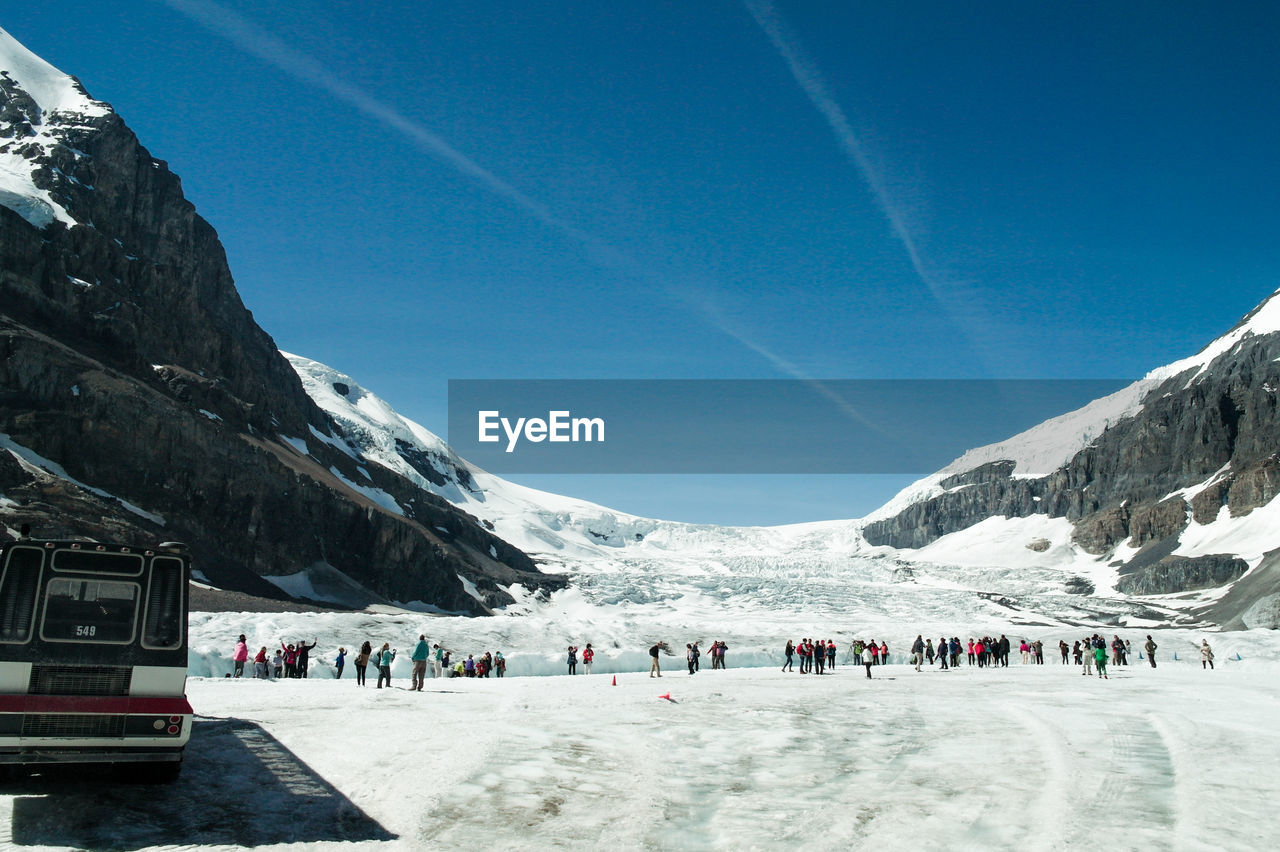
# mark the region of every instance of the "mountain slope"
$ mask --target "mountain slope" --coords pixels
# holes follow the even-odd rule
[[[1129,388],[1000,443],[970,451],[943,470],[909,487],[869,518],[862,532],[869,543],[897,548],[925,548],[991,518],[1059,518],[1071,523],[1071,544],[1117,568],[1115,589],[1132,595],[1168,594],[1225,586],[1252,570],[1251,586],[1264,587],[1258,575],[1271,573],[1266,554],[1280,547],[1280,536],[1269,533],[1274,498],[1280,491],[1280,405],[1275,397],[1280,386],[1280,297],[1272,296],[1196,355],[1154,370]],[[1234,596],[1211,609],[1214,620],[1238,623],[1257,596]]]
[[[40,60],[0,30],[0,411],[0,516],[10,528],[29,522],[37,535],[185,539],[211,580],[267,596],[282,593],[260,577],[336,571],[354,579],[369,600],[421,601],[449,611],[476,612],[511,600],[494,582],[557,586],[520,553],[450,505],[386,469],[360,470],[329,417],[307,396],[297,376],[240,300],[217,235],[183,196],[179,179],[147,151],[110,107],[89,97],[78,83]]]
[[[302,357],[288,356],[311,396],[337,422],[364,459],[400,472],[491,526],[499,536],[574,577],[578,585],[612,584],[616,594],[643,599],[650,572],[662,572],[668,579],[753,574],[785,577],[797,569],[820,577],[839,570],[862,572],[868,579],[970,592],[974,597],[1048,612],[1111,613],[1157,621],[1205,618],[1234,626],[1269,626],[1280,575],[1273,577],[1271,552],[1280,545],[1275,446],[1279,433],[1274,390],[1280,387],[1280,300],[1273,297],[1196,355],[1152,371],[1134,385],[998,443],[973,449],[942,470],[912,485],[866,519],[768,528],[715,527],[641,518],[573,499],[523,488],[470,466],[433,433],[403,418],[349,377]]]

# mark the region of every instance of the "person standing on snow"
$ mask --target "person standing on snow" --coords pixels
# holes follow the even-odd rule
[[[234,677],[238,678],[242,677],[245,664],[248,658],[248,652],[245,634],[240,634],[234,648],[233,654],[234,672]]]
[[[444,651],[440,647],[438,643],[432,645],[433,650],[432,657],[432,666],[433,678],[441,678],[443,675],[443,669]]]
[[[1099,676],[1104,679],[1109,679],[1106,668],[1107,666],[1107,649],[1103,646],[1099,646],[1094,648],[1093,652]]]
[[[430,654],[430,648],[425,639],[425,634],[421,634],[411,654],[412,669],[411,682],[411,691],[422,691],[424,685],[427,665]]]
[[[568,674],[575,675],[578,660],[577,657],[578,646],[568,646],[567,653]]]
[[[396,650],[390,648],[389,641],[382,646],[378,656],[377,662],[379,673],[376,688],[382,689],[384,680],[389,689],[391,685],[391,667],[396,655]]]
[[[649,650],[649,654],[651,658],[651,666],[649,674],[651,678],[655,676],[661,677],[659,657],[661,643],[655,643]]]
[[[316,647],[318,639],[313,637],[313,642],[309,646],[303,641],[299,642],[297,648],[296,670],[297,676],[304,679],[308,677],[309,663],[309,652]]]
[[[582,658],[584,670],[584,674],[589,675],[592,667],[594,656],[594,652],[591,643],[587,643],[582,654]]]
[[[784,649],[785,659],[785,663],[781,670],[794,672],[793,664],[794,662],[793,657],[795,648],[793,642],[788,639]]]
[[[1202,670],[1207,666],[1211,671],[1214,667],[1214,656],[1212,651],[1206,640],[1202,640],[1202,644],[1200,648],[1200,653],[1202,661]]]
[[[345,664],[346,651],[344,647],[340,647],[335,661],[336,673],[336,678],[340,680]]]
[[[862,664],[864,665],[867,679],[872,679],[871,670],[877,655],[872,653],[873,643],[864,648],[861,657]]]
[[[1158,647],[1152,638],[1150,634],[1148,634],[1144,647],[1147,653],[1149,663],[1152,668],[1156,668],[1155,653]]]
[[[360,651],[355,660],[355,666],[357,685],[364,686],[366,682],[366,669],[372,655],[372,648],[370,642],[366,640],[362,644]]]

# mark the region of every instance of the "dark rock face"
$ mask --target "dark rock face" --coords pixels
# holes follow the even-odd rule
[[[870,524],[863,532],[870,543],[916,548],[991,516],[1025,517],[1037,512],[1074,521],[1074,541],[1089,553],[1102,554],[1126,539],[1135,548],[1179,534],[1190,516],[1202,524],[1214,519],[1225,505],[1233,516],[1243,515],[1280,493],[1280,463],[1275,452],[1280,439],[1280,408],[1276,396],[1280,383],[1280,334],[1246,336],[1235,349],[1215,359],[1205,373],[1191,381],[1191,373],[1172,377],[1149,392],[1139,414],[1112,426],[1059,470],[1039,479],[1013,479],[1011,463],[991,463],[942,482],[949,492],[908,507],[897,516]],[[1168,494],[1204,483],[1218,474],[1218,478],[1188,501]]]
[[[1247,562],[1237,557],[1226,555],[1208,555],[1194,558],[1175,556],[1166,556],[1154,565],[1120,576],[1115,588],[1125,594],[1142,595],[1158,595],[1221,586],[1236,580],[1243,576],[1248,569]]]
[[[480,612],[485,606],[465,592],[457,574],[473,579],[491,606],[511,600],[495,582],[557,587],[561,580],[540,573],[527,556],[485,530],[477,521],[391,471],[370,464],[366,480],[350,457],[313,438],[313,431],[341,439],[337,428],[306,394],[296,374],[239,299],[217,235],[183,196],[178,178],[146,151],[117,115],[109,114],[69,124],[51,150],[31,145],[35,180],[82,225],[38,228],[0,206],[0,431],[105,496],[31,469],[0,449],[0,492],[16,505],[0,504],[0,518],[14,527],[25,520],[37,535],[185,540],[209,578],[256,594],[281,595],[259,575],[289,574],[325,562],[393,601],[421,600],[451,611]],[[33,101],[9,78],[0,78],[0,143],[18,145],[42,119]],[[356,482],[385,492],[404,510],[401,515],[347,484]],[[310,454],[299,453],[285,438],[306,440]]]

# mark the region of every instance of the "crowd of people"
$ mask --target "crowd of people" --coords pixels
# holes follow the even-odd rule
[[[962,658],[977,668],[1008,668],[1013,643],[1006,635],[970,637],[966,643],[956,636],[942,636],[936,641],[919,633],[910,648],[908,662],[919,673],[926,664],[944,670],[960,668]],[[429,672],[431,677],[504,677],[507,663],[501,651],[456,658],[438,643],[430,644],[421,633],[410,655],[411,667],[410,690],[421,691]],[[1068,645],[1064,639],[1057,642],[1062,665],[1079,665],[1082,675],[1109,679],[1107,665],[1128,666],[1135,657],[1131,642],[1114,634],[1110,641],[1096,633]],[[265,645],[254,656],[253,678],[308,678],[310,653],[319,641],[313,637],[312,642],[281,643],[270,657]],[[835,669],[839,650],[834,639],[806,639],[785,642],[783,672],[822,674]],[[377,688],[391,685],[391,668],[398,652],[386,641],[377,649],[366,639],[354,659],[356,685],[364,687],[369,664],[377,670]],[[874,667],[890,663],[888,642],[856,639],[849,643],[847,660],[863,666],[869,679]],[[580,660],[585,674],[590,674],[596,654],[589,641],[581,650],[575,645],[568,645],[566,659],[569,675],[575,675]],[[1023,665],[1044,665],[1044,642],[1022,638],[1017,647]],[[233,673],[226,676],[242,678],[250,653],[244,634],[239,635],[232,654]],[[657,642],[649,649],[651,677],[661,677],[661,654],[673,654],[665,642]],[[690,676],[699,671],[702,653],[699,640],[685,645],[685,658]],[[708,649],[713,669],[726,669],[727,642],[715,640]],[[1155,669],[1157,645],[1149,634],[1137,655]],[[1203,669],[1214,668],[1214,654],[1206,639],[1198,650]],[[346,647],[339,647],[334,663],[336,678],[343,678],[347,654]]]
[[[411,653],[411,690],[421,691],[429,670],[433,678],[450,677],[504,677],[506,669],[506,660],[501,652],[486,652],[478,657],[469,653],[465,659],[452,660],[452,651],[444,649],[437,643],[429,645],[423,633]],[[281,641],[280,648],[269,658],[267,646],[262,646],[254,657],[253,677],[262,679],[307,678],[310,670],[310,653],[318,643],[318,638],[309,643],[302,641],[291,644]],[[364,687],[368,668],[372,663],[377,673],[376,689],[391,685],[391,667],[399,652],[386,641],[376,649],[366,639],[353,660],[356,684]],[[250,654],[245,635],[240,633],[232,653],[233,671],[227,677],[242,678]],[[348,653],[346,647],[339,647],[333,664],[336,678],[343,678]]]

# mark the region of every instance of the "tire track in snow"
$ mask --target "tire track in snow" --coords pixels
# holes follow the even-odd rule
[[[1063,738],[1063,732],[1054,728],[1037,715],[1037,710],[1020,703],[1016,705],[1002,704],[1000,709],[1011,724],[1022,729],[1037,746],[1043,768],[1040,787],[1029,815],[1027,837],[1023,841],[1030,850],[1051,850],[1061,848],[1067,829],[1063,805],[1070,795],[1070,764]]]

